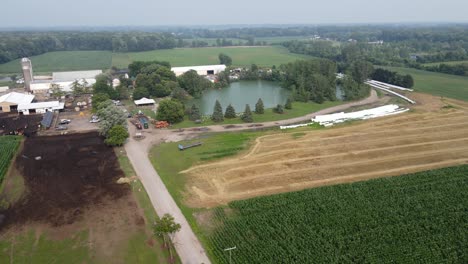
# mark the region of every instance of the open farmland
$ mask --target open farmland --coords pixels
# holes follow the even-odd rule
[[[209,207],[225,204],[231,201],[271,194],[300,190],[320,186],[402,174],[468,163],[468,117],[466,105],[455,108],[447,107],[439,100],[435,99],[431,106],[436,111],[419,110],[412,113],[360,122],[354,125],[316,131],[307,131],[298,136],[294,133],[278,133],[257,138],[250,151],[239,156],[196,166],[184,171],[186,175],[186,203],[193,207]]]
[[[92,70],[93,69],[109,69],[112,61],[112,53],[109,51],[60,51],[56,52],[51,52],[36,56],[31,57],[33,65],[34,73],[50,73],[54,71]],[[4,64],[0,64],[0,74],[11,73],[21,73],[20,59],[18,59]]]
[[[394,67],[384,67],[387,69],[405,74],[410,74],[413,76],[415,83],[414,89],[417,91],[439,96],[449,97],[450,98],[468,101],[468,77],[452,75],[447,74],[414,69],[410,68]]]
[[[330,186],[295,192],[232,202],[226,207],[221,207],[200,213],[205,219],[203,227],[208,238],[209,247],[219,263],[229,263],[229,254],[222,250],[229,247],[236,246],[232,256],[232,263],[464,263],[468,260],[467,247],[468,194],[465,189],[468,184],[468,165],[464,165],[402,176],[385,178],[349,184]]]
[[[286,48],[280,47],[265,46],[261,47],[226,47],[204,48],[186,48],[162,50],[157,50],[145,52],[119,53],[115,53],[113,56],[112,66],[121,67],[126,67],[133,61],[149,61],[153,60],[166,61],[170,62],[172,66],[204,65],[219,64],[219,60],[218,55],[223,52],[232,58],[234,66],[249,66],[252,64],[256,64],[260,66],[270,66],[274,65],[278,66],[284,63],[292,62],[299,59],[310,58],[310,56],[294,54],[290,53]]]

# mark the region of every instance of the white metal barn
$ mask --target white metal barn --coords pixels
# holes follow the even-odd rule
[[[176,74],[174,75],[179,76],[191,70],[192,70],[196,71],[198,75],[204,76],[218,74],[226,69],[226,65],[205,65],[201,66],[194,66],[176,67],[172,67],[171,70]]]
[[[39,102],[35,103],[23,104],[18,105],[18,112],[21,114],[27,115],[37,113],[41,113],[52,112],[58,110],[63,110],[64,108],[64,103],[60,103],[59,101],[51,101],[49,102]]]

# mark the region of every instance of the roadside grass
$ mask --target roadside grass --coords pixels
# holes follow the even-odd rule
[[[224,53],[231,57],[233,61],[233,66],[249,66],[256,63],[259,66],[268,66],[279,65],[301,59],[314,58],[309,56],[290,53],[286,48],[277,46],[263,46],[261,47],[218,47],[196,48],[187,48],[147,51],[148,52],[116,53],[113,54],[112,65],[121,68],[126,67],[133,61],[149,61],[153,60],[166,61],[170,62],[172,66],[208,65],[213,64],[219,64],[218,54]]]
[[[390,70],[399,72],[405,74],[410,74],[413,76],[415,83],[414,89],[418,92],[428,93],[433,95],[447,97],[461,100],[468,101],[468,77],[466,77],[426,71],[409,68],[395,67],[383,67]]]
[[[44,234],[37,235],[35,231],[30,230],[22,234],[16,235],[13,240],[8,241],[4,239],[0,239],[0,263],[89,263],[91,260],[88,244],[88,232],[84,231],[78,232],[70,238],[57,241],[48,239]]]
[[[346,102],[340,101],[334,101],[332,102],[328,101],[320,104],[310,102],[306,103],[302,102],[293,102],[293,108],[289,110],[285,108],[285,112],[282,114],[274,113],[272,109],[265,109],[265,114],[257,114],[253,113],[253,119],[254,123],[259,123],[263,122],[276,121],[293,118],[300,117],[320,110],[339,105]],[[242,124],[244,123],[240,118],[226,119],[222,122],[217,123],[212,121],[211,119],[207,119],[198,124],[190,120],[186,115],[183,122],[178,123],[171,126],[171,128],[176,129],[184,128],[205,126],[216,125],[223,125]]]
[[[82,70],[109,69],[112,62],[112,52],[108,51],[60,51],[56,52],[51,52],[36,56],[31,57],[34,72],[42,72],[65,71]],[[0,64],[0,73],[21,73],[21,66],[20,59],[18,59],[4,64]]]
[[[163,243],[162,239],[152,235],[153,226],[151,225],[158,216],[155,211],[152,205],[149,197],[141,181],[137,180],[133,180],[131,183],[131,187],[140,207],[143,211],[146,219],[146,232],[139,232],[133,235],[129,241],[125,258],[125,263],[149,263],[156,260],[159,263],[165,263],[169,258],[169,251],[164,249],[163,248]],[[116,148],[116,152],[120,166],[126,177],[130,177],[137,176],[123,148]],[[155,243],[151,248],[145,243],[150,235]],[[180,263],[180,260],[174,248],[172,246],[173,254],[175,258],[173,263]]]

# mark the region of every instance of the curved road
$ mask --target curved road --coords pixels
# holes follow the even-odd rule
[[[130,137],[129,141],[124,145],[129,159],[137,175],[143,184],[154,208],[158,215],[161,216],[168,213],[174,216],[176,222],[181,223],[181,230],[174,235],[173,242],[177,252],[183,264],[190,264],[211,263],[200,242],[193,232],[190,226],[179,208],[165,186],[154,167],[152,165],[148,156],[149,150],[153,144],[167,140],[171,141],[176,140],[181,140],[193,133],[189,131],[184,133],[174,134],[179,130],[160,130],[153,134],[150,129],[144,132],[146,137],[144,140],[138,141]],[[317,115],[326,114],[341,111],[354,106],[359,106],[374,103],[378,101],[377,93],[373,90],[368,98],[358,101],[345,104],[321,110],[317,112],[301,117],[278,121],[261,123],[261,127],[264,128],[291,124],[308,121],[313,117]],[[200,131],[193,131],[197,133],[209,131],[213,132],[236,131],[253,129],[252,124],[238,124],[233,128],[227,129],[222,125],[207,126],[208,130]],[[134,126],[129,124],[130,134],[134,136],[136,131]]]

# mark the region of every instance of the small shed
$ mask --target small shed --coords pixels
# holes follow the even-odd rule
[[[139,106],[150,105],[154,105],[155,103],[154,99],[149,99],[144,97],[139,100],[136,100],[134,101],[135,105]]]
[[[41,125],[47,128],[50,128],[52,124],[53,118],[53,113],[51,112],[46,112],[43,117],[42,122],[41,120]]]

